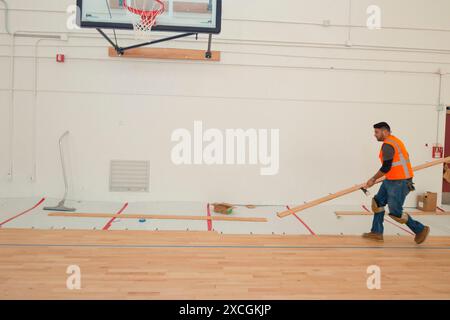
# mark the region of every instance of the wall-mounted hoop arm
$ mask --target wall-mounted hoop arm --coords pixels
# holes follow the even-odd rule
[[[195,35],[197,40],[198,38],[198,33],[191,32],[189,33],[184,33],[173,36],[155,40],[134,45],[125,47],[122,47],[112,41],[110,37],[101,29],[100,28],[96,28],[96,29],[113,47],[116,51],[118,55],[122,55],[128,50],[138,48],[155,44],[172,40]],[[210,51],[210,43],[208,47],[209,47],[209,53]]]
[[[205,54],[205,58],[207,59],[211,59],[212,58],[212,54],[211,50],[212,46],[212,34],[209,34],[208,42],[208,46],[207,50]]]

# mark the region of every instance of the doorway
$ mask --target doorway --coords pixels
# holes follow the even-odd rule
[[[450,107],[447,107],[446,113],[445,132],[444,153],[444,157],[449,157],[450,155]],[[443,181],[442,192],[442,204],[450,204],[450,181],[447,181],[444,177]]]

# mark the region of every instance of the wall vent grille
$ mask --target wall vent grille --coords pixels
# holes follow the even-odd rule
[[[110,192],[149,192],[149,181],[150,165],[149,161],[118,160],[112,160],[110,164]]]

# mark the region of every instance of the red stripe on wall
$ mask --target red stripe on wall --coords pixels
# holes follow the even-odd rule
[[[40,205],[45,201],[45,198],[42,198],[40,201],[31,208],[28,209],[6,220],[0,223],[0,227],[9,222],[31,211],[36,208]]]
[[[107,223],[103,228],[102,230],[107,230],[109,229],[116,218],[115,216],[114,218],[110,219]],[[123,206],[116,214],[120,215],[127,207],[128,206],[128,202],[123,205]]]

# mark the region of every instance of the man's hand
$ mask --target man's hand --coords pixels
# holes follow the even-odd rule
[[[368,189],[375,185],[376,179],[374,178],[372,178],[368,180],[364,188],[367,189]]]
[[[376,181],[386,175],[385,174],[385,173],[381,171],[378,171],[372,178],[368,180],[364,188],[367,189],[368,189],[375,185]]]

